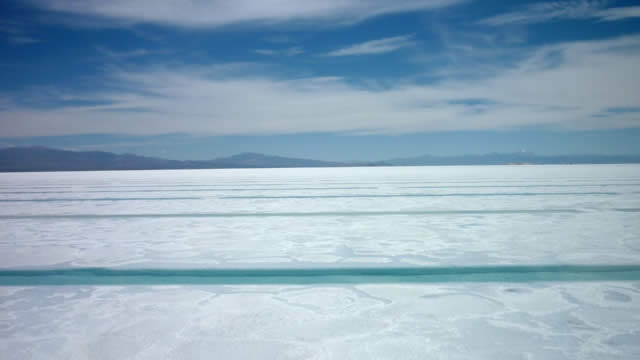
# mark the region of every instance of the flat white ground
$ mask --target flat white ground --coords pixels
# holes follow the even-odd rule
[[[109,267],[130,268],[205,268],[383,266],[445,266],[525,264],[640,264],[640,165],[493,166],[93,172],[0,174],[0,267],[6,269],[29,268]],[[0,287],[0,354],[7,359],[48,358],[74,359],[243,358],[318,358],[566,359],[640,358],[640,282],[590,282],[586,283],[397,284],[375,285],[116,286]]]

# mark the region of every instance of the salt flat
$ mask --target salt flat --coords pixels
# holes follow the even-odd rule
[[[204,170],[0,174],[0,267],[4,270],[29,269],[76,269],[95,267],[118,269],[284,269],[493,266],[526,265],[640,265],[640,165],[572,165],[568,166],[499,166]],[[390,283],[272,284],[221,285],[13,286],[0,286],[0,349],[6,358],[229,358],[514,358],[567,359],[638,358],[640,351],[640,281],[606,280],[585,282]]]

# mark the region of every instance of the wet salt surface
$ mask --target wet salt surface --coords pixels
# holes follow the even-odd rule
[[[0,266],[3,270],[26,269],[79,269],[89,267],[120,269],[279,269],[357,267],[436,267],[575,264],[640,265],[640,165],[596,165],[592,166],[511,166],[287,169],[0,174]],[[127,358],[370,358],[631,359],[640,357],[640,281],[561,282],[385,283],[267,285],[251,284],[242,285],[0,286],[0,350],[4,358],[118,359]]]

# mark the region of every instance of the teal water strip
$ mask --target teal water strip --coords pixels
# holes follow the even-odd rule
[[[530,266],[481,266],[459,267],[419,267],[397,268],[378,267],[350,268],[258,269],[129,269],[83,268],[36,270],[0,270],[0,286],[41,286],[82,285],[250,285],[295,284],[301,285],[316,284],[425,283],[483,283],[504,282],[509,283],[554,282],[623,281],[640,281],[640,265],[532,265]]]
[[[48,219],[53,220],[62,219],[66,220],[87,219],[123,219],[146,218],[233,218],[258,217],[262,218],[269,217],[341,217],[358,216],[362,217],[371,216],[406,216],[423,215],[427,216],[450,215],[484,215],[501,214],[501,215],[520,214],[581,213],[582,211],[574,209],[531,209],[527,210],[517,209],[511,209],[507,210],[464,210],[402,211],[360,211],[338,212],[267,212],[255,213],[245,212],[223,213],[183,213],[137,214],[50,214],[0,215],[0,220],[46,220]]]

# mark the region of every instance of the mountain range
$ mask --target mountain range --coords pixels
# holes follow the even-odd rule
[[[381,163],[368,163],[362,162],[346,163],[273,156],[256,153],[245,153],[209,160],[172,160],[128,154],[118,154],[100,151],[72,151],[40,147],[8,147],[0,150],[0,171],[5,172],[32,171],[71,171],[94,170],[138,170],[161,169],[205,169],[228,168],[275,168],[298,167],[327,167],[384,165]]]
[[[413,166],[436,165],[493,165],[516,164],[598,164],[621,163],[640,163],[640,155],[576,155],[542,156],[527,152],[511,153],[494,153],[481,155],[439,156],[426,155],[412,158],[394,159],[376,162],[335,162],[275,156],[256,153],[245,153],[209,160],[172,160],[128,154],[118,154],[100,151],[73,151],[39,147],[11,147],[0,149],[0,172],[43,171],[125,170],[174,169],[257,168],[320,167],[373,166]]]

